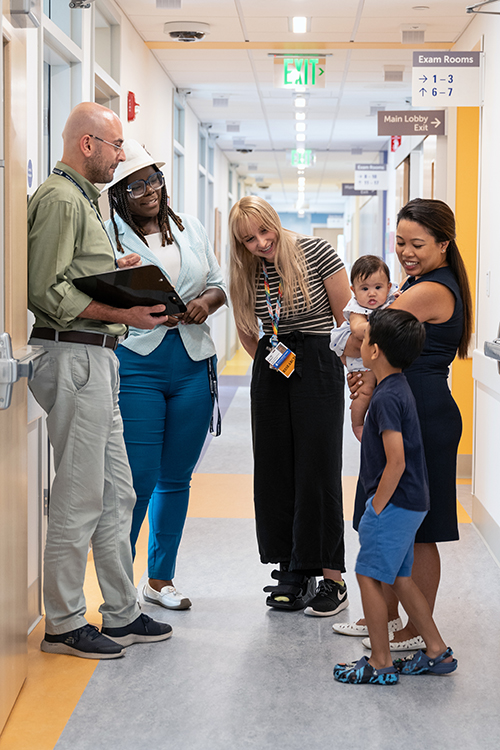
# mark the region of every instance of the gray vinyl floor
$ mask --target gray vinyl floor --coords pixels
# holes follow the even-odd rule
[[[439,628],[460,662],[458,671],[449,677],[405,677],[394,687],[340,685],[333,680],[332,669],[336,662],[358,659],[365,651],[360,639],[333,635],[332,620],[349,621],[362,613],[353,568],[358,546],[357,535],[347,523],[346,540],[350,607],[335,618],[315,618],[267,609],[262,588],[269,583],[270,567],[259,563],[253,521],[248,519],[188,518],[180,552],[176,583],[194,601],[191,611],[173,613],[146,603],[143,611],[173,625],[175,635],[166,643],[130,646],[124,659],[99,664],[57,744],[57,750],[247,750],[311,750],[340,747],[344,750],[383,748],[462,750],[500,748],[500,571],[472,525],[461,525],[461,542],[441,545],[443,569],[442,584],[435,614]],[[230,382],[222,396],[227,442],[226,450],[222,438],[206,444],[199,471],[248,473],[249,459],[248,386]],[[348,438],[348,475],[356,466],[356,443]]]

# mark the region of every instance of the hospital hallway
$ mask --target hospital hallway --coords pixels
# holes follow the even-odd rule
[[[252,500],[252,460],[249,409],[250,358],[240,349],[220,376],[220,396],[223,419],[222,436],[208,439],[193,480],[190,510],[179,555],[175,583],[193,602],[192,610],[173,612],[143,603],[144,612],[173,626],[174,636],[165,643],[129,646],[124,659],[99,662],[39,652],[44,625],[42,620],[29,636],[28,677],[0,739],[0,750],[128,750],[147,747],[156,750],[296,750],[341,746],[343,750],[421,748],[464,750],[498,748],[500,732],[500,671],[495,668],[500,652],[495,623],[500,622],[500,570],[470,520],[470,480],[458,480],[458,502],[461,541],[441,545],[442,581],[435,614],[438,626],[460,662],[457,672],[447,677],[405,677],[394,687],[343,685],[333,681],[332,668],[336,662],[357,660],[366,652],[360,639],[333,634],[332,623],[353,621],[361,615],[360,597],[353,569],[359,542],[350,522],[360,449],[351,432],[347,413],[344,456],[344,492],[346,523],[347,574],[350,606],[336,617],[307,617],[301,612],[280,612],[266,608],[263,587],[269,584],[272,567],[259,563],[254,527]],[[86,583],[89,622],[100,626],[98,590],[91,562]],[[136,582],[140,589],[146,575],[146,536],[143,529],[135,565]]]

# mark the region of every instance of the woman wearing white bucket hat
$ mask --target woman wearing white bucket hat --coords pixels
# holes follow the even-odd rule
[[[127,338],[116,350],[120,363],[120,404],[124,425],[124,433],[137,499],[132,522],[131,541],[134,554],[137,537],[149,505],[148,581],[143,588],[143,599],[170,609],[188,609],[192,603],[174,587],[173,580],[177,553],[187,513],[191,475],[202,449],[213,412],[213,395],[216,391],[216,366],[215,347],[205,320],[226,301],[225,286],[220,269],[203,226],[195,217],[176,215],[169,206],[164,177],[159,168],[165,163],[156,161],[136,140],[126,140],[122,145],[127,159],[116,169],[113,181],[107,186],[111,217],[106,226],[121,266],[138,263],[155,264],[168,276],[188,310],[150,331],[131,328]]]

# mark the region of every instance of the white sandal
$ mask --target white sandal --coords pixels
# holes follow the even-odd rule
[[[366,625],[360,625],[356,623],[336,623],[332,625],[333,631],[339,634],[344,635],[358,637],[364,637],[368,636],[368,629]],[[392,633],[403,628],[403,624],[401,618],[399,617],[388,623],[388,632]]]
[[[426,645],[422,637],[418,636],[402,641],[394,642],[394,634],[392,631],[389,635],[389,645],[390,651],[415,651],[425,649]],[[365,638],[362,642],[366,648],[371,649],[371,645],[370,638]]]

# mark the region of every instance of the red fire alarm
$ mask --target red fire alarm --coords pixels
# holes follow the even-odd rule
[[[136,117],[140,110],[140,105],[137,103],[134,92],[129,91],[127,99],[127,118],[129,122],[134,121]]]
[[[395,152],[401,145],[401,136],[391,136],[391,152]]]

